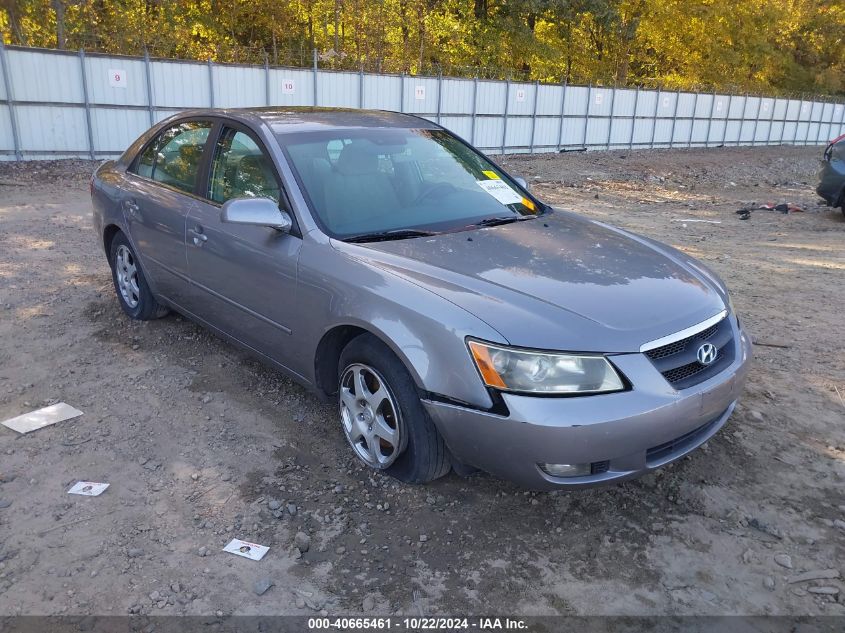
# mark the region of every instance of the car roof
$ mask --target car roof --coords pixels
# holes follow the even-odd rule
[[[346,108],[338,108],[303,106],[269,106],[267,107],[212,109],[198,109],[182,113],[182,117],[189,116],[222,116],[248,123],[260,122],[268,125],[276,135],[336,128],[388,128],[439,129],[438,125],[418,116],[383,110],[365,110]]]

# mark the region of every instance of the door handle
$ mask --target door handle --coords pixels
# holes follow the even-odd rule
[[[192,240],[195,246],[200,247],[207,241],[208,237],[203,232],[201,226],[198,226],[194,229],[188,229],[188,233],[192,236]]]

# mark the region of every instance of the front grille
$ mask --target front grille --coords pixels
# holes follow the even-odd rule
[[[689,339],[684,339],[646,352],[646,355],[654,360],[658,360],[681,352],[685,349]]]
[[[734,361],[734,347],[733,332],[729,318],[725,317],[719,322],[702,331],[688,337],[645,352],[655,366],[669,383],[677,389],[684,389],[704,381],[720,372]],[[705,341],[712,343],[718,350],[716,361],[709,365],[703,365],[698,362],[696,354],[700,344]]]
[[[702,365],[697,361],[663,372],[664,377],[671,383],[675,383],[695,375],[706,368],[707,366]]]
[[[609,468],[609,460],[604,461],[596,462],[591,463],[591,474],[602,474],[607,472]]]
[[[645,352],[652,360],[658,360],[662,358],[683,352],[689,343],[700,340],[702,341],[711,338],[718,330],[720,325],[724,320],[702,331],[691,336]]]

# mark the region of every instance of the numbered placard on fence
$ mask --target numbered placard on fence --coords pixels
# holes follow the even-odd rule
[[[108,69],[108,78],[110,87],[115,88],[126,88],[127,84],[126,71],[123,69]]]

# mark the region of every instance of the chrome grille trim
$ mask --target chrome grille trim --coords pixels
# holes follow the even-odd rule
[[[669,335],[647,342],[640,346],[640,352],[646,352],[698,334],[703,331],[718,323],[727,316],[727,309],[723,309],[721,312],[699,323]]]

